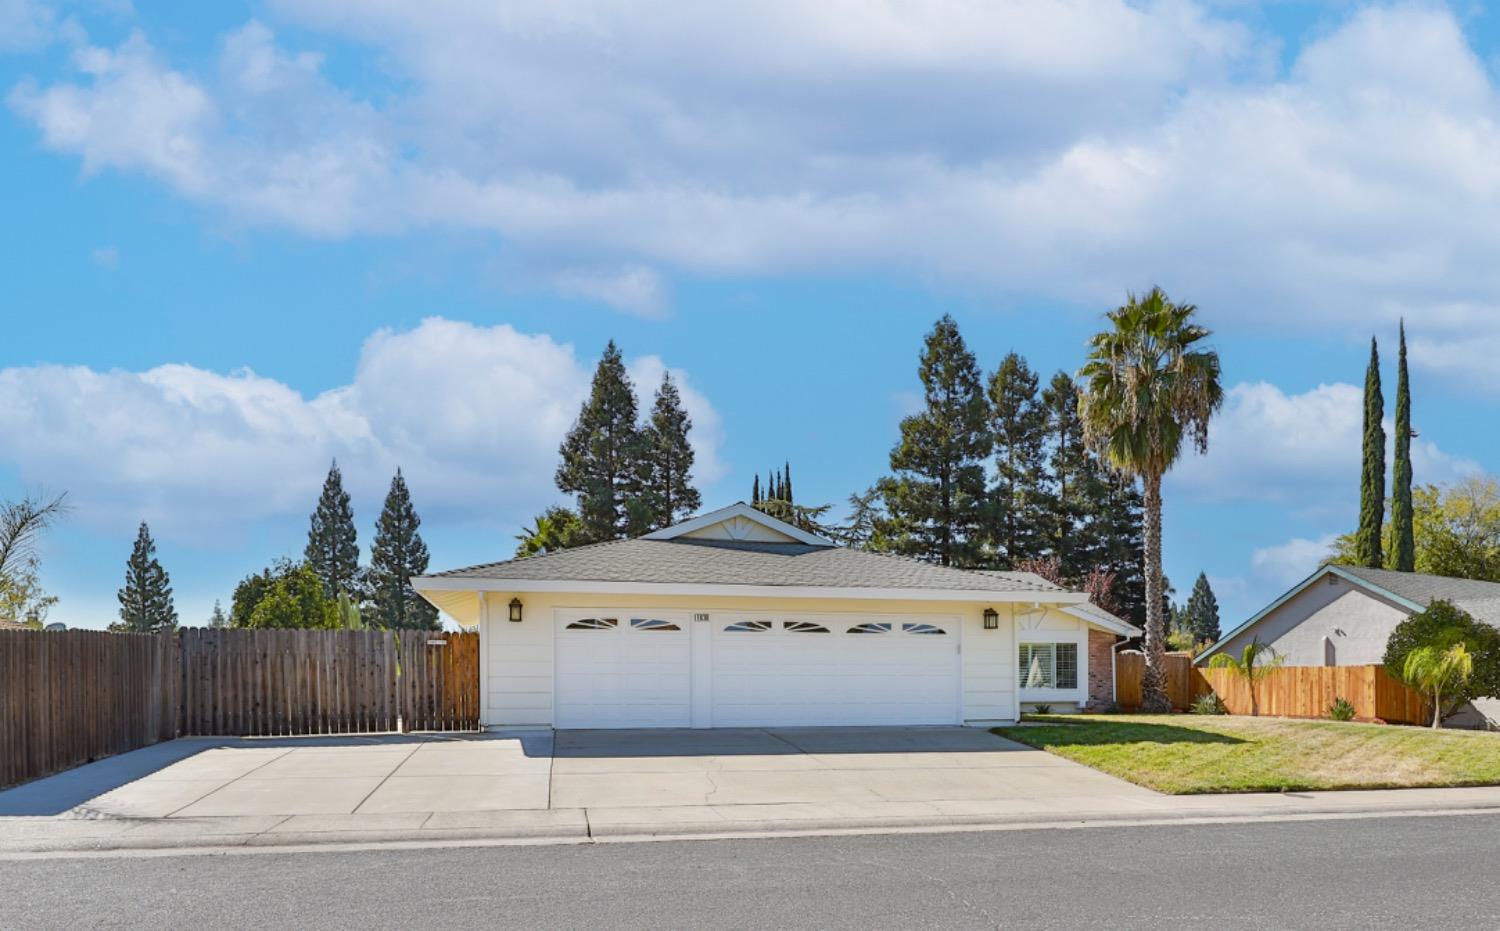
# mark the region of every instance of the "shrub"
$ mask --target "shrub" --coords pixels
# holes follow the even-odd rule
[[[1394,677],[1405,680],[1407,656],[1419,648],[1431,647],[1440,652],[1447,650],[1461,641],[1473,658],[1473,672],[1460,693],[1452,696],[1457,704],[1485,697],[1500,697],[1500,630],[1478,622],[1466,612],[1447,601],[1434,600],[1424,611],[1414,614],[1396,626],[1388,640],[1383,660],[1386,670]]]
[[[1034,706],[1034,712],[1037,714],[1046,715],[1052,713],[1052,706],[1049,704],[1038,704]]]
[[[1344,697],[1337,697],[1328,710],[1328,717],[1335,721],[1352,721],[1356,714],[1354,704]]]
[[[1224,715],[1228,713],[1226,706],[1217,694],[1210,692],[1195,698],[1190,707],[1190,713],[1201,715]]]

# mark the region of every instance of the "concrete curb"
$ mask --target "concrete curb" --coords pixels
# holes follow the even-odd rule
[[[868,818],[793,818],[670,820],[645,818],[635,821],[613,818],[607,823],[565,823],[546,825],[400,830],[265,831],[254,833],[217,833],[206,823],[202,834],[184,834],[179,823],[169,832],[153,832],[151,821],[116,833],[48,837],[45,829],[27,837],[6,838],[0,821],[0,860],[73,855],[109,855],[306,850],[362,849],[387,846],[416,847],[590,843],[888,833],[1077,828],[1178,823],[1239,823],[1261,821],[1312,820],[1459,815],[1500,815],[1500,804],[1431,802],[1408,806],[1309,805],[1209,806],[1127,812],[1040,813],[1024,815],[927,815]]]

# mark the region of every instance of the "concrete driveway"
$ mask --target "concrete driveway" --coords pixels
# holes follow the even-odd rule
[[[1056,757],[970,728],[866,728],[832,728],[519,732],[486,734],[172,741],[0,793],[0,840],[8,819],[85,822],[72,830],[108,834],[119,825],[154,825],[157,832],[312,837],[328,832],[508,831],[518,834],[641,835],[758,830],[835,829],[842,825],[962,823],[1002,816],[1148,813],[1160,809],[1165,797]]]

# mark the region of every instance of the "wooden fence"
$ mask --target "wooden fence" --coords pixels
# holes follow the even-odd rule
[[[177,736],[178,700],[178,665],[174,639],[159,636],[88,631],[49,632],[0,630],[0,788],[99,759]]]
[[[1428,723],[1431,712],[1421,695],[1387,673],[1381,665],[1334,667],[1284,667],[1271,671],[1255,688],[1255,702],[1252,706],[1249,684],[1230,669],[1208,669],[1195,666],[1189,653],[1167,653],[1165,671],[1168,696],[1176,710],[1187,710],[1195,699],[1210,692],[1217,694],[1231,714],[1250,715],[1256,708],[1261,715],[1326,719],[1329,708],[1338,697],[1351,701],[1358,719],[1411,724]],[[1116,702],[1124,708],[1138,707],[1141,700],[1141,684],[1145,666],[1142,652],[1124,651],[1117,656]]]
[[[428,730],[459,731],[479,729],[479,634],[429,631],[344,631],[185,629],[163,636],[82,631],[0,631],[0,788],[176,736],[282,736]]]

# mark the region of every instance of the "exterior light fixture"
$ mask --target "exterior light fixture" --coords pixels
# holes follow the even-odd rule
[[[509,621],[520,623],[523,618],[522,607],[522,603],[519,598],[513,597],[509,603]]]
[[[987,630],[997,630],[999,626],[999,616],[997,611],[992,608],[986,608],[983,613],[983,628]]]

